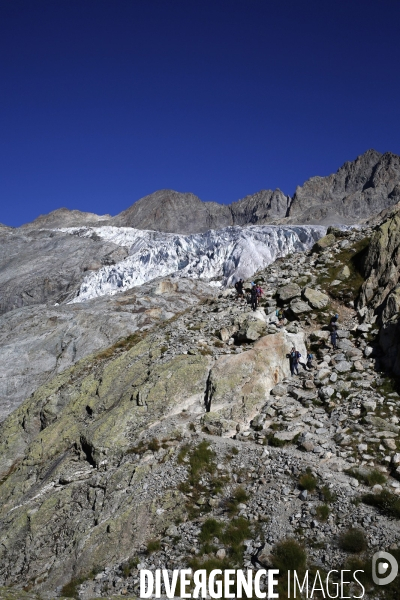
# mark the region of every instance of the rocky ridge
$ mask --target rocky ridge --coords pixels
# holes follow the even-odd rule
[[[216,202],[203,202],[192,193],[182,193],[171,190],[160,190],[142,198],[114,217],[93,215],[89,213],[60,209],[23,226],[28,230],[35,229],[106,225],[184,234],[202,233],[212,229],[220,229],[231,226],[274,224],[317,224],[326,225],[339,224],[350,225],[364,221],[399,202],[400,198],[400,156],[387,152],[382,154],[372,149],[359,156],[353,161],[348,161],[335,173],[325,177],[313,177],[297,188],[293,197],[287,196],[280,190],[263,190],[227,205],[223,205]]]
[[[385,233],[385,223],[382,230],[344,231],[332,230],[308,253],[280,259],[254,275],[266,292],[259,309],[253,313],[246,302],[237,302],[232,291],[203,293],[202,298],[169,321],[131,337],[94,356],[88,356],[44,384],[0,425],[1,509],[0,583],[9,586],[28,586],[46,596],[79,594],[80,598],[138,595],[139,568],[225,568],[238,566],[253,569],[274,564],[277,548],[283,539],[296,537],[306,548],[308,565],[327,571],[350,563],[351,553],[344,542],[355,526],[359,530],[356,550],[364,561],[379,548],[396,553],[400,538],[399,516],[400,474],[399,430],[400,400],[393,381],[384,374],[385,347],[381,345],[376,316],[358,300],[365,267],[371,259],[369,239]],[[305,359],[306,348],[315,355],[311,370],[301,367],[298,376],[291,377],[286,354],[294,343]],[[332,313],[339,313],[338,349],[332,351],[326,326]],[[287,318],[284,324],[277,323],[276,307],[283,307]]]

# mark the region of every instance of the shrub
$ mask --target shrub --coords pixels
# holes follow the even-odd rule
[[[367,547],[366,539],[363,530],[354,528],[350,528],[344,533],[340,536],[339,541],[339,545],[341,549],[347,552],[354,553],[359,553],[365,551]]]
[[[306,565],[307,555],[305,550],[295,539],[289,538],[277,543],[273,548],[271,553],[273,566],[281,571],[286,571],[291,570],[302,571]]]
[[[207,542],[211,540],[215,537],[219,538],[222,530],[222,524],[214,519],[208,519],[202,524],[201,531],[199,537],[199,541],[203,543]]]
[[[238,504],[246,502],[248,500],[248,496],[245,490],[240,486],[238,486],[232,495],[226,503],[226,508],[229,515],[235,515],[238,511]]]
[[[148,444],[148,449],[154,452],[157,452],[160,448],[160,444],[157,438],[153,438]]]
[[[370,471],[362,471],[362,472],[355,470],[350,469],[347,473],[362,483],[366,485],[371,487],[377,484],[382,484],[386,482],[386,477],[379,471],[375,469]]]
[[[149,540],[147,544],[147,554],[150,554],[159,550],[160,550],[161,546],[160,540],[156,539],[151,539],[153,540]]]
[[[191,473],[192,477],[196,478],[196,477],[201,471],[205,471],[209,473],[213,473],[215,469],[215,464],[214,460],[215,454],[213,450],[210,447],[207,441],[202,441],[198,446],[193,449],[189,456],[189,461]]]
[[[321,521],[326,521],[329,515],[330,511],[329,506],[325,504],[324,504],[317,506],[316,510],[317,518]]]
[[[299,484],[301,488],[308,491],[309,492],[313,492],[316,488],[317,484],[317,480],[316,479],[311,473],[307,472],[302,474],[299,478]]]
[[[400,518],[400,498],[386,490],[382,490],[379,494],[366,494],[362,496],[362,502],[368,505],[376,507],[383,514],[390,517]]]
[[[323,500],[327,503],[331,502],[335,502],[337,498],[336,494],[330,490],[328,486],[324,486],[321,490],[321,495]]]

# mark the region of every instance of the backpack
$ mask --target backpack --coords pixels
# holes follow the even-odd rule
[[[234,285],[235,289],[238,290],[239,288],[239,282],[236,282]]]

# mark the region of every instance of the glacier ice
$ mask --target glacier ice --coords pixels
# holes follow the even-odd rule
[[[71,302],[82,302],[101,295],[111,295],[142,284],[154,278],[170,275],[178,277],[203,278],[215,285],[230,286],[239,278],[246,279],[259,269],[266,266],[278,258],[294,252],[305,251],[327,232],[324,226],[266,226],[230,227],[219,230],[210,230],[204,233],[187,235],[174,234],[123,227],[102,226],[96,227],[74,227],[57,229],[63,232],[84,237],[100,238],[128,248],[130,254],[119,263],[99,269],[86,275],[78,294]]]

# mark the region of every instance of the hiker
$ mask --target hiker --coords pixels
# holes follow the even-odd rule
[[[278,319],[278,327],[280,327],[283,325],[284,317],[284,312],[282,308],[276,310],[276,316]]]
[[[235,283],[235,287],[237,294],[237,299],[243,298],[243,280],[241,279]]]
[[[257,288],[255,284],[253,283],[252,282],[251,295],[251,307],[254,312],[257,308],[257,303],[258,299],[257,292]]]
[[[313,367],[312,360],[313,362],[313,355],[310,353],[307,354],[306,368],[309,370],[311,370]]]
[[[291,374],[293,377],[295,370],[297,375],[298,375],[298,370],[299,360],[301,356],[301,354],[296,350],[294,346],[293,346],[290,353],[286,356],[289,358]]]
[[[257,298],[261,298],[263,294],[263,291],[261,287],[259,286],[261,285],[257,285],[256,287],[257,293]]]
[[[330,331],[332,331],[336,329],[337,327],[337,323],[339,316],[338,314],[335,314],[331,319],[328,326]]]
[[[330,334],[330,337],[333,349],[336,350],[337,348],[337,331],[336,326],[334,326]]]

